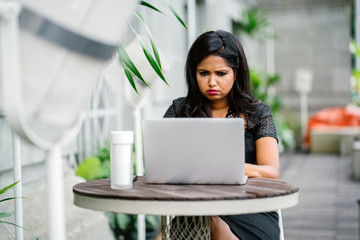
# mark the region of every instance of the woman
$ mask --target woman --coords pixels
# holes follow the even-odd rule
[[[246,57],[240,42],[233,34],[221,30],[207,32],[198,37],[189,50],[186,65],[186,77],[188,88],[187,97],[175,99],[163,117],[200,117],[231,118],[240,117],[244,119],[245,125],[245,143],[246,155],[245,173],[249,177],[279,178],[280,174],[276,131],[269,107],[255,98],[250,91],[249,72]],[[276,212],[228,216],[212,216],[211,221],[211,239],[240,239],[244,240],[251,239],[279,239],[278,216]]]

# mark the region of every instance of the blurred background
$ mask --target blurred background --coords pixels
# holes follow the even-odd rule
[[[356,0],[183,0],[169,1],[189,29],[184,28],[169,9],[165,1],[146,0],[163,13],[145,6],[142,1],[109,1],[108,5],[104,2],[86,0],[60,1],[48,8],[39,1],[21,1],[20,24],[21,73],[25,81],[22,87],[26,116],[32,128],[48,141],[55,139],[80,119],[79,132],[63,149],[62,154],[65,189],[65,209],[67,239],[136,239],[136,216],[95,212],[77,208],[72,203],[72,185],[81,181],[109,177],[109,133],[113,130],[135,130],[140,118],[161,118],[174,99],[186,95],[184,65],[188,49],[197,36],[206,31],[222,29],[232,32],[238,36],[242,43],[247,56],[251,73],[251,84],[255,95],[271,107],[277,127],[279,138],[279,150],[285,162],[296,154],[307,157],[312,154],[330,154],[336,156],[347,156],[350,162],[360,149],[353,147],[360,133],[360,76],[357,58],[360,54],[357,21],[360,10],[356,10]],[[46,150],[21,139],[21,159],[23,199],[24,226],[41,239],[47,239],[48,235],[45,204],[46,174]],[[0,189],[14,182],[13,145],[14,134],[1,103],[0,114]],[[143,55],[135,34],[126,23],[130,24],[143,39],[148,39],[147,30],[132,11],[138,11],[146,21],[159,52],[165,77],[168,85],[155,73]],[[124,72],[121,61],[115,50],[122,44],[150,87],[135,78],[138,95],[134,90]],[[0,239],[15,239],[14,226],[0,223]],[[157,234],[158,218],[149,216],[145,220],[149,229],[154,228],[153,239]],[[354,163],[356,167],[348,175],[360,178],[360,163]],[[14,212],[13,202],[0,203],[0,208]],[[59,101],[67,103],[64,108],[52,108],[52,101],[56,107]],[[30,232],[24,232],[24,239],[34,239]],[[4,220],[14,223],[13,215]],[[61,81],[65,86],[56,92]],[[12,196],[13,192],[9,191],[3,197]],[[70,42],[80,41],[77,45]],[[86,42],[85,48],[80,42]],[[359,185],[354,186],[360,191]]]

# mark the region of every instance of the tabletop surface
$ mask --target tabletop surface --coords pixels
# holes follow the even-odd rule
[[[110,186],[110,179],[103,179],[90,181],[78,184],[73,187],[73,191],[75,194],[93,197],[118,199],[137,200],[177,201],[185,201],[228,200],[262,198],[272,197],[288,195],[299,191],[298,187],[293,185],[286,181],[282,180],[259,178],[249,178],[245,185],[185,185],[163,184],[147,184],[145,181],[145,177],[138,177],[131,189],[120,190],[112,189]]]
[[[111,179],[94,180],[77,184],[73,187],[74,197],[74,204],[80,207],[99,211],[116,212],[132,214],[173,215],[192,216],[220,215],[241,214],[274,211],[295,206],[298,202],[299,198],[298,194],[299,188],[286,181],[282,180],[259,178],[249,178],[245,185],[191,185],[157,184],[147,184],[144,177],[139,177],[134,183],[132,188],[123,190],[117,190],[110,187]]]

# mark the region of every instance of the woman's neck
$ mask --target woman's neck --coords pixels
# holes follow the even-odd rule
[[[215,118],[225,118],[229,110],[229,105],[227,100],[225,101],[221,101],[217,102],[217,101],[212,102],[212,116]]]

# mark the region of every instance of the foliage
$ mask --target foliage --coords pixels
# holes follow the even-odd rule
[[[271,92],[271,88],[272,90],[274,86],[280,79],[279,75],[275,74],[276,75],[270,75],[264,72],[254,70],[250,70],[250,82],[253,94],[259,99],[264,102],[265,102],[270,106],[271,106],[272,111],[278,112],[282,107],[282,103],[280,98],[279,96],[272,93]]]
[[[235,34],[242,33],[240,34],[245,34],[252,38],[260,38],[275,37],[274,35],[270,35],[266,30],[269,25],[270,27],[270,22],[269,22],[265,13],[265,12],[261,11],[257,9],[250,9],[246,11],[243,11],[241,16],[241,20],[239,21],[234,22],[237,32],[236,30]]]
[[[277,129],[278,136],[281,146],[287,149],[292,149],[295,145],[294,133],[282,112],[283,106],[281,97],[275,94],[275,86],[280,80],[280,76],[276,74],[272,75],[266,73],[266,72],[258,70],[250,69],[250,82],[252,91],[256,98],[269,105],[271,109]],[[235,23],[235,33],[239,35],[246,35],[253,39],[273,38],[276,36],[267,34],[266,28],[270,26],[270,23],[265,13],[256,9],[250,9],[242,13],[242,20]]]
[[[117,239],[121,239],[121,237],[125,239],[138,239],[137,228],[137,215],[133,215],[118,213],[106,213],[109,220],[110,225],[114,232],[114,234]],[[158,233],[160,224],[160,220],[158,216],[150,215],[146,215],[145,220],[146,232],[147,232],[146,236],[148,240],[149,238],[154,239]]]
[[[275,94],[274,85],[281,80],[280,79],[279,75],[270,75],[264,72],[252,70],[250,70],[250,82],[253,94],[260,100],[265,103],[268,104],[271,109],[277,129],[277,132],[280,143],[287,149],[293,148],[295,144],[294,134],[281,111],[283,107],[282,100],[279,96]]]
[[[357,68],[357,66],[355,66],[352,71],[351,82],[351,100],[353,104],[360,107],[360,69]],[[354,55],[354,57],[358,60],[356,61],[360,61],[360,48],[353,39],[350,42],[350,50]]]
[[[157,48],[150,30],[144,18],[139,12],[135,11],[134,13],[138,19],[146,29],[151,45],[151,49],[146,45],[144,40],[141,37],[134,29],[129,23],[130,29],[134,32],[141,45],[141,47],[147,60],[151,66],[161,79],[167,84],[168,84],[163,74],[162,69],[160,58]],[[138,93],[134,79],[133,75],[139,79],[143,83],[147,86],[148,85],[135,65],[127,53],[124,46],[120,44],[117,51],[124,68],[125,75],[130,83],[134,90]],[[187,26],[176,11],[169,2],[168,0],[164,0],[164,1],[172,13],[187,31]],[[157,8],[145,1],[141,1],[140,5],[147,7],[155,11],[163,14],[164,13]]]
[[[85,159],[84,160],[78,167],[76,171],[76,176],[80,176],[86,180],[92,180],[96,179],[109,178],[110,176],[110,152],[109,148],[102,148],[96,156],[91,156]]]
[[[110,177],[110,147],[104,147],[99,150],[98,153],[85,159],[77,168],[76,175],[82,177],[86,180],[92,180],[106,178]],[[118,213],[109,213],[105,213],[108,218],[110,226],[116,238],[119,239],[125,238],[126,239],[137,239],[137,215],[133,215]],[[159,229],[160,220],[158,216],[146,215],[145,219],[145,223],[147,232],[147,236],[151,236],[151,233],[157,233]],[[133,170],[135,174],[136,165],[133,165]]]
[[[1,223],[12,225],[16,227],[22,228],[23,229],[29,232],[33,235],[34,238],[38,240],[38,239],[32,232],[25,228],[14,223],[2,220],[1,219],[4,218],[8,217],[12,215],[12,213],[8,212],[0,212],[0,224]],[[18,183],[20,182],[20,180],[16,182],[5,187],[1,189],[0,190],[0,195],[4,194],[7,191],[12,188]],[[0,202],[3,202],[16,199],[15,197],[12,197],[8,198],[0,199]]]

